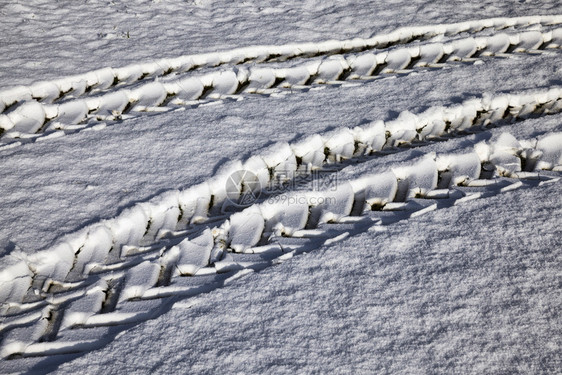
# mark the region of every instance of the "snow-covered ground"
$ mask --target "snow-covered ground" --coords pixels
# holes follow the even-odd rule
[[[205,1],[51,2],[35,0],[5,4],[0,9],[3,53],[0,57],[0,196],[0,373],[86,372],[91,373],[455,373],[555,373],[561,366],[561,254],[562,78],[561,74],[562,8],[556,1],[486,2],[351,2]],[[232,206],[230,193],[270,185],[294,175],[306,182],[296,188],[292,179],[278,196],[259,190],[261,200]],[[327,192],[317,187],[328,178]]]

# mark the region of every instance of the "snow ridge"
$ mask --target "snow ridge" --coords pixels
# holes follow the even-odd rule
[[[195,186],[169,191],[123,210],[118,216],[91,224],[58,240],[54,245],[29,255],[15,251],[0,262],[0,356],[5,371],[62,362],[67,354],[88,352],[100,347],[131,326],[165,313],[177,300],[207,292],[230,283],[250,273],[278,264],[296,255],[323,247],[365,231],[375,231],[401,220],[413,220],[426,213],[470,201],[560,181],[562,166],[562,133],[548,133],[534,139],[520,140],[506,132],[493,141],[477,143],[466,153],[427,153],[407,163],[394,164],[382,173],[356,173],[326,189],[290,187],[270,195],[267,187],[293,183],[298,176],[308,176],[314,185],[320,180],[318,172],[330,175],[343,168],[348,160],[362,161],[393,152],[538,117],[562,113],[562,87],[556,87],[495,95],[487,94],[445,107],[431,107],[416,115],[406,110],[390,121],[374,121],[305,137],[292,143],[278,143],[248,158],[229,162],[210,179]],[[346,80],[368,80],[381,75],[399,75],[414,68],[439,67],[456,61],[473,62],[485,56],[507,56],[514,53],[539,54],[562,47],[562,16],[503,18],[404,29],[367,39],[279,46],[258,46],[217,53],[182,57],[116,69],[110,68],[0,92],[0,142],[9,147],[42,137],[59,136],[97,124],[139,116],[144,112],[169,110],[179,106],[244,94],[260,94],[283,88],[295,88],[315,84],[334,84]],[[292,66],[277,63],[299,58]],[[490,28],[492,36],[475,35]],[[221,71],[209,69],[226,65]],[[447,41],[452,34],[460,37]]]
[[[76,233],[68,235],[51,248],[34,254],[23,260],[7,257],[0,272],[0,282],[3,286],[0,300],[6,303],[22,303],[30,287],[46,293],[53,285],[64,284],[72,271],[72,279],[81,278],[103,265],[121,261],[123,257],[139,252],[143,245],[188,229],[192,226],[223,216],[232,210],[230,200],[239,198],[226,190],[228,180],[234,184],[236,195],[254,186],[265,187],[272,182],[287,181],[294,177],[295,173],[308,173],[345,160],[363,155],[373,155],[382,150],[411,144],[415,142],[436,140],[445,135],[453,135],[470,129],[474,130],[530,117],[562,112],[562,88],[552,88],[548,90],[533,91],[517,94],[507,94],[470,99],[461,104],[448,107],[432,107],[417,116],[405,110],[394,120],[385,122],[377,121],[352,128],[341,128],[327,133],[310,136],[291,144],[283,143],[272,146],[260,155],[253,156],[244,161],[235,161],[226,166],[212,179],[187,189],[171,191],[124,210],[118,217],[88,226]],[[560,143],[544,141],[538,145],[549,144],[541,149],[523,151],[527,168],[548,169],[556,168],[560,161],[555,151]],[[233,173],[238,171],[250,172],[232,180]],[[536,155],[543,155],[539,162]],[[516,166],[519,159],[513,159]]]
[[[319,43],[307,43],[283,45],[256,46],[234,49],[229,51],[183,56],[171,59],[165,59],[118,68],[105,68],[73,76],[51,81],[39,82],[30,86],[19,86],[0,92],[0,114],[8,106],[20,101],[36,98],[40,100],[50,101],[61,98],[68,94],[79,95],[92,89],[101,90],[122,83],[130,83],[138,80],[163,76],[172,73],[187,71],[202,67],[213,67],[224,64],[230,65],[253,61],[258,62],[276,59],[285,60],[297,57],[336,54],[388,47],[394,45],[407,43],[417,39],[425,39],[443,35],[449,36],[464,33],[474,33],[487,29],[519,28],[535,25],[554,25],[562,23],[562,15],[552,15],[550,16],[504,17],[445,24],[400,28],[388,34],[376,35],[368,39],[357,38],[343,41],[332,40]]]
[[[331,83],[351,79],[371,79],[377,75],[402,73],[419,67],[440,67],[445,63],[460,61],[471,61],[484,56],[502,56],[512,53],[535,53],[547,49],[558,49],[562,47],[562,29],[558,28],[546,32],[526,31],[513,34],[497,33],[492,36],[460,39],[449,42],[441,42],[405,47],[377,53],[353,53],[301,63],[289,68],[275,68],[262,63],[247,69],[243,66],[197,76],[189,74],[185,77],[172,80],[143,82],[135,84],[136,80],[119,81],[119,73],[112,72],[110,68],[87,75],[98,79],[97,83],[87,84],[88,80],[71,77],[69,82],[81,81],[81,88],[67,87],[59,90],[60,83],[46,82],[22,89],[25,94],[14,94],[12,90],[0,92],[0,134],[3,143],[28,142],[43,134],[56,137],[107,121],[118,121],[131,117],[130,112],[162,111],[166,107],[180,106],[207,99],[214,100],[233,95],[263,93],[276,88],[298,88],[306,85]],[[463,24],[451,26],[453,34],[481,28],[481,22],[472,27]],[[321,43],[317,53],[303,52],[301,57],[326,56],[325,49]],[[404,43],[431,32],[417,32],[410,30]],[[449,35],[448,29],[436,28],[432,33]],[[527,18],[517,20],[515,26],[532,22]],[[357,51],[356,47],[346,49],[341,47],[338,53]],[[143,76],[146,69],[136,68],[137,75]],[[293,47],[298,51],[309,51],[304,47]],[[403,35],[405,31],[400,30],[390,35]],[[558,18],[554,17],[547,22],[558,23]],[[223,64],[233,64],[225,56]],[[86,89],[95,84],[98,90]],[[277,53],[273,55],[291,56]],[[398,36],[390,39],[399,40]]]
[[[17,365],[19,357],[41,357],[89,351],[103,345],[120,330],[164,313],[180,297],[197,295],[227,284],[249,273],[280,263],[294,256],[338,241],[351,235],[409,218],[413,219],[428,212],[476,199],[559,181],[562,168],[562,133],[555,133],[533,140],[519,140],[504,132],[494,143],[477,143],[473,151],[460,154],[427,154],[407,164],[398,164],[383,173],[363,175],[353,179],[338,182],[337,188],[324,191],[295,192],[273,197],[266,202],[254,204],[230,217],[219,225],[191,233],[167,244],[156,241],[153,246],[136,247],[134,251],[121,255],[120,262],[90,268],[91,274],[84,280],[64,280],[64,274],[76,268],[82,274],[88,267],[87,261],[93,256],[93,251],[81,258],[88,245],[84,243],[72,261],[71,247],[80,241],[68,239],[53,250],[30,257],[27,271],[18,263],[20,275],[16,275],[14,267],[2,271],[3,317],[0,329],[3,339],[0,349],[2,357]],[[136,230],[145,231],[144,222],[131,213],[127,230],[116,231],[132,239]],[[104,235],[90,230],[95,245]],[[37,292],[25,296],[28,287]],[[124,244],[121,249],[132,250]]]

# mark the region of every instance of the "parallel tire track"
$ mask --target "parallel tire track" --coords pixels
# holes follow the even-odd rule
[[[386,122],[376,121],[352,128],[342,128],[323,134],[312,135],[291,144],[281,143],[243,161],[232,162],[211,180],[186,189],[167,192],[148,202],[143,202],[123,211],[118,217],[91,225],[62,239],[50,249],[38,252],[25,259],[7,261],[0,271],[0,301],[18,310],[21,302],[29,306],[48,297],[48,290],[79,290],[92,274],[104,270],[127,268],[129,260],[123,263],[128,256],[158,248],[169,237],[178,239],[224,218],[241,208],[232,203],[249,192],[278,182],[289,181],[297,175],[309,175],[315,170],[332,167],[355,157],[376,157],[378,152],[423,141],[433,141],[470,130],[476,131],[507,122],[522,120],[531,117],[559,113],[562,109],[562,89],[554,89],[471,99],[455,106],[431,108],[417,115],[405,111],[395,120]],[[559,162],[555,154],[551,155],[549,144],[543,142],[533,146],[537,155],[549,155],[538,164],[527,160],[524,168],[551,169]],[[228,182],[234,186],[234,196],[227,189]]]
[[[243,161],[233,161],[210,180],[183,190],[171,191],[124,210],[118,217],[96,223],[63,238],[51,248],[26,256],[4,258],[0,271],[0,354],[3,369],[19,370],[64,361],[66,354],[87,352],[104,345],[119,333],[133,325],[164,314],[178,299],[211,291],[245,275],[278,264],[302,252],[311,251],[356,234],[471,200],[559,181],[562,168],[562,132],[530,140],[518,140],[505,133],[494,143],[476,145],[474,151],[461,154],[427,154],[410,165],[396,165],[384,173],[339,181],[329,190],[290,191],[241,206],[241,200],[277,183],[291,182],[300,175],[319,180],[314,171],[333,171],[345,165],[345,160],[378,157],[386,152],[501,125],[562,112],[562,88],[554,88],[476,98],[448,107],[432,107],[417,115],[406,111],[390,122],[377,121],[313,135],[290,144],[283,142]],[[353,79],[369,79],[380,74],[399,74],[414,68],[516,53],[533,53],[562,47],[562,28],[543,32],[529,31],[402,47],[376,53],[367,51],[428,38],[531,25],[553,26],[562,22],[561,16],[487,20],[402,30],[365,40],[277,47],[261,47],[162,61],[149,65],[88,73],[91,81],[81,76],[0,93],[0,128],[6,130],[4,141],[22,137],[32,139],[60,128],[70,132],[86,126],[85,121],[117,121],[129,113],[155,110],[196,100],[219,99],[226,95],[262,93],[275,88],[296,87]],[[248,68],[242,66],[198,77],[145,83],[148,78],[213,66],[242,64],[251,61],[263,64]],[[305,60],[289,68],[271,66],[272,62],[298,58]],[[331,58],[310,60],[319,56]]]
[[[114,122],[140,115],[148,111],[161,111],[167,108],[171,109],[179,105],[192,105],[198,101],[220,99],[226,96],[246,94],[263,94],[279,88],[297,88],[317,84],[323,84],[349,80],[368,80],[381,75],[400,74],[416,68],[431,67],[441,67],[451,62],[470,61],[487,56],[506,56],[513,53],[533,54],[548,49],[559,49],[562,45],[562,29],[555,29],[547,32],[529,31],[512,34],[499,33],[489,37],[465,38],[446,43],[434,43],[400,48],[385,52],[340,55],[327,59],[302,62],[289,68],[277,68],[266,65],[256,65],[250,68],[239,67],[199,76],[192,76],[168,81],[143,83],[131,88],[118,88],[102,95],[95,95],[80,99],[73,99],[57,104],[45,104],[34,100],[23,102],[0,115],[0,129],[4,132],[1,142],[10,144],[32,141],[44,135],[56,137],[95,125],[101,122]]]
[[[177,298],[204,293],[227,284],[247,274],[282,262],[298,254],[326,246],[352,235],[409,218],[414,218],[428,212],[523,188],[531,188],[547,183],[558,183],[560,174],[556,172],[531,172],[538,168],[561,170],[562,132],[538,140],[520,141],[505,133],[494,144],[480,145],[475,151],[462,154],[426,155],[413,164],[396,166],[387,172],[339,182],[336,188],[328,191],[297,192],[259,204],[255,204],[232,216],[219,226],[205,230],[172,246],[145,254],[134,263],[118,272],[105,273],[74,291],[51,293],[50,301],[29,312],[6,316],[0,327],[2,357],[15,365],[24,357],[44,357],[88,351],[103,345],[121,329],[157,316],[168,310]],[[494,174],[491,179],[484,178],[489,172]]]
[[[495,18],[447,24],[400,28],[388,34],[376,35],[367,39],[357,38],[350,40],[294,44],[278,46],[254,46],[221,52],[184,56],[128,66],[121,68],[105,68],[57,80],[42,82],[29,86],[21,86],[0,92],[0,114],[9,107],[19,102],[33,99],[45,102],[52,102],[70,96],[79,96],[96,91],[101,92],[119,85],[165,76],[174,73],[182,73],[205,67],[214,67],[222,65],[235,65],[251,62],[284,61],[300,57],[328,56],[335,54],[351,53],[383,48],[441,36],[452,36],[464,33],[475,34],[486,29],[499,30],[510,28],[523,28],[536,25],[545,26],[562,24],[562,15],[507,18]],[[556,34],[555,39],[561,36]]]

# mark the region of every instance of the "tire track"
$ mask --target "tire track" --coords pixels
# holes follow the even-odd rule
[[[444,136],[465,135],[467,130],[476,131],[489,127],[537,116],[559,113],[562,109],[562,90],[557,88],[546,90],[471,99],[452,107],[433,107],[418,115],[405,111],[392,121],[376,121],[352,128],[342,128],[323,134],[312,135],[291,144],[281,143],[243,161],[232,162],[210,180],[183,190],[171,191],[124,210],[118,217],[93,224],[63,238],[51,248],[34,254],[25,259],[6,258],[0,273],[2,310],[19,312],[39,308],[53,291],[71,292],[89,284],[92,275],[111,271],[117,273],[136,264],[147,253],[156,253],[169,241],[198,233],[201,229],[224,221],[232,213],[242,210],[239,200],[254,192],[291,181],[297,176],[314,176],[314,171],[342,166],[350,159],[360,160],[380,156],[379,152],[393,150],[397,147],[411,146],[423,141],[430,142],[439,141]],[[550,169],[552,165],[544,165],[525,157],[525,168]],[[532,155],[543,153],[543,149],[537,149]],[[556,165],[557,161],[553,155],[550,164]],[[233,192],[227,189],[229,182],[234,188]],[[130,258],[139,253],[141,258]]]
[[[200,76],[192,76],[168,81],[141,83],[132,88],[120,88],[104,94],[80,99],[73,99],[57,104],[46,104],[33,100],[21,103],[0,114],[0,141],[10,147],[25,142],[30,142],[42,137],[57,137],[83,129],[139,116],[146,112],[160,112],[187,105],[192,106],[212,100],[219,100],[233,95],[268,94],[275,90],[287,88],[299,88],[319,84],[331,84],[347,80],[368,80],[381,76],[401,74],[423,67],[441,68],[446,64],[457,62],[473,62],[482,57],[505,56],[515,53],[535,54],[546,49],[556,50],[562,47],[562,29],[555,29],[547,32],[529,31],[512,34],[499,33],[489,37],[465,38],[443,43],[435,43],[399,48],[385,52],[339,55],[321,60],[307,61],[288,68],[280,67],[269,67],[270,64],[233,68]]]
[[[235,214],[218,226],[206,229],[173,245],[140,257],[135,263],[120,271],[101,274],[78,291],[53,293],[51,299],[33,311],[5,316],[0,326],[2,356],[10,366],[21,366],[29,356],[38,360],[25,363],[41,366],[43,356],[48,361],[64,360],[64,355],[89,351],[104,345],[120,331],[164,313],[179,299],[208,292],[228,284],[248,274],[283,262],[296,255],[321,248],[359,233],[407,219],[413,219],[429,212],[461,204],[472,199],[481,199],[547,183],[559,183],[560,173],[543,170],[562,171],[562,133],[555,133],[537,140],[518,140],[504,132],[495,143],[477,145],[474,151],[461,154],[426,154],[412,163],[396,165],[386,172],[338,182],[333,190],[295,192],[253,205]]]
[[[60,363],[72,355],[89,351],[107,344],[118,334],[134,325],[165,313],[177,300],[207,292],[228,284],[247,274],[278,264],[298,254],[318,249],[353,235],[465,202],[547,183],[558,183],[562,166],[562,132],[532,140],[518,140],[505,133],[493,144],[478,144],[474,151],[462,154],[428,154],[409,165],[396,165],[383,174],[365,175],[340,182],[333,190],[289,191],[285,194],[268,195],[247,207],[240,199],[262,188],[293,181],[300,175],[318,181],[315,171],[331,172],[345,166],[347,160],[365,160],[402,147],[411,147],[535,117],[559,113],[562,109],[562,88],[553,88],[470,99],[458,105],[430,108],[417,116],[405,110],[393,121],[376,121],[307,137],[291,144],[278,144],[246,160],[233,162],[209,181],[183,190],[172,191],[124,210],[118,217],[96,223],[63,238],[53,247],[23,258],[5,258],[0,270],[0,355],[3,369],[41,369],[43,365]],[[200,81],[203,88],[196,100],[217,100],[225,95],[258,94],[277,88],[324,84],[351,79],[372,79],[373,75],[401,74],[414,68],[516,53],[536,53],[545,49],[561,48],[562,33],[556,30],[545,32],[528,31],[515,34],[495,34],[489,37],[459,39],[451,42],[426,44],[376,53],[351,54],[318,61],[309,61],[290,68],[264,66],[269,80],[254,79],[257,69],[239,69],[186,79]],[[125,94],[129,113],[164,109],[177,104],[167,90],[180,85],[174,81],[143,83],[147,76],[129,82],[139,88],[133,101]],[[20,106],[33,105],[20,116],[28,126],[39,106],[45,114],[64,105],[73,106],[80,101],[63,102],[59,105],[28,101]],[[92,99],[130,92],[121,88],[126,83],[122,82],[97,91],[119,90]],[[233,84],[215,85],[214,77],[234,73]],[[306,53],[269,57],[267,63],[296,57],[311,58]],[[0,126],[5,126],[7,118],[19,108],[17,104],[0,116]],[[476,22],[461,32],[457,23],[452,33],[477,32]],[[407,34],[393,44],[408,44],[418,34]],[[546,23],[545,18],[526,18],[525,24]],[[106,110],[112,113],[111,104],[122,99],[108,100]],[[226,187],[230,181],[234,187],[235,197]],[[499,22],[484,24],[495,31]]]
[[[135,82],[164,76],[174,73],[182,73],[206,67],[214,67],[222,65],[236,65],[251,62],[284,61],[300,57],[312,57],[355,52],[384,48],[396,45],[406,44],[416,40],[424,40],[439,36],[452,36],[464,33],[474,34],[488,29],[499,30],[510,28],[519,28],[556,25],[562,23],[562,15],[506,18],[494,18],[456,23],[400,28],[388,34],[376,35],[367,39],[358,38],[340,41],[333,40],[316,43],[305,43],[276,46],[253,46],[221,52],[182,56],[177,58],[160,59],[156,61],[132,65],[121,68],[104,68],[73,76],[51,81],[39,82],[33,85],[16,87],[0,92],[0,114],[9,107],[21,101],[35,99],[39,101],[52,102],[70,96],[79,96],[95,91],[100,92],[122,84],[130,84]]]

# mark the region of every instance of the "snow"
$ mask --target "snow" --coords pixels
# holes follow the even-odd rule
[[[210,231],[206,230],[198,237],[184,240],[174,247],[169,250],[170,254],[178,253],[177,258],[174,262],[177,272],[182,275],[194,275],[201,268],[207,265],[209,262],[213,245],[213,238]]]
[[[228,287],[186,303],[178,303],[168,314],[134,328],[103,349],[61,366],[58,373],[65,374],[85,365],[92,374],[109,372],[124,373],[132,371],[164,373],[189,371],[198,373],[231,372],[253,373],[322,372],[354,373],[383,372],[529,372],[555,369],[559,360],[557,331],[561,328],[557,313],[562,306],[556,286],[560,255],[560,228],[552,217],[561,218],[559,186],[550,184],[537,191],[545,200],[534,200],[535,192],[514,193],[484,201],[474,200],[445,211],[434,211],[377,231],[346,239],[321,251],[299,256],[258,274],[247,276]],[[543,223],[530,230],[529,223]]]
[[[560,84],[561,7],[554,1],[455,3],[440,1],[355,2],[201,1],[58,2],[35,0],[25,4],[11,3],[0,9],[3,53],[0,57],[0,195],[0,372],[78,372],[87,367],[89,373],[193,373],[548,372],[558,369],[560,299],[555,280],[559,272],[562,90]],[[336,188],[316,188],[325,171],[338,178]],[[292,178],[311,179],[302,186],[291,186]]]

